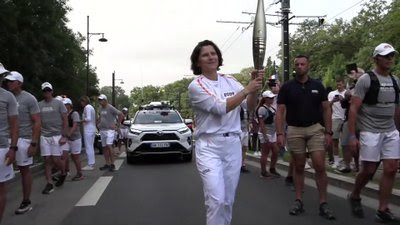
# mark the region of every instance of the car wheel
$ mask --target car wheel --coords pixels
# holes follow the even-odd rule
[[[191,153],[186,155],[182,155],[182,160],[185,162],[191,162],[192,160],[192,151]]]

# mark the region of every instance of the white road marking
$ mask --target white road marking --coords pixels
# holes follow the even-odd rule
[[[112,176],[103,176],[98,179],[79,201],[75,206],[95,206],[103,193],[112,179]]]
[[[122,152],[119,156],[119,158],[125,158],[126,156],[126,152]]]
[[[115,169],[115,170],[119,170],[119,169],[121,166],[124,160],[122,159],[118,159],[114,161]]]

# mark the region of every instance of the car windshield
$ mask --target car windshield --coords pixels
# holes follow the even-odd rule
[[[148,124],[167,123],[182,123],[182,119],[180,117],[177,112],[171,111],[142,111],[137,114],[137,115],[134,121],[135,124]]]

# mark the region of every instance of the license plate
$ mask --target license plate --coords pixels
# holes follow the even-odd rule
[[[170,144],[168,143],[151,143],[150,147],[153,148],[166,148],[170,147]]]

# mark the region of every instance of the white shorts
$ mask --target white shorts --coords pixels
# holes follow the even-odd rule
[[[33,163],[33,157],[28,157],[28,150],[30,146],[31,142],[31,139],[19,138],[18,141],[17,145],[18,147],[18,151],[16,151],[16,164],[19,166],[25,166],[32,165]]]
[[[8,167],[5,163],[5,156],[9,150],[9,148],[0,148],[0,183],[5,182],[13,178],[14,177],[14,173],[13,166],[11,163]]]
[[[126,139],[128,134],[128,128],[126,127],[122,128],[120,128],[120,132],[119,139]]]
[[[65,144],[61,146],[62,150],[65,151],[72,152],[70,153],[75,155],[81,153],[82,145],[82,140],[80,137],[79,139],[71,141],[72,140],[68,140]]]
[[[106,147],[108,145],[112,145],[116,134],[117,133],[113,130],[103,130],[101,132],[100,130],[101,141],[102,143],[102,147]]]
[[[247,131],[245,132],[241,132],[240,136],[241,144],[242,146],[247,147],[248,147],[249,143],[248,145],[249,136]]]
[[[61,135],[55,135],[57,136],[47,137],[41,136],[40,139],[41,156],[61,156],[62,154],[61,145],[60,147],[59,140],[61,139]]]
[[[277,140],[276,131],[275,133],[271,135],[272,134],[267,134],[268,141],[272,143],[275,143]],[[259,136],[260,143],[266,143],[266,139],[265,141],[263,134],[262,136],[262,133],[258,133],[258,138]]]
[[[363,161],[378,162],[383,159],[400,159],[400,148],[399,143],[400,145],[399,132],[396,130],[393,131],[380,133],[375,133],[364,131],[360,131],[360,159]]]

